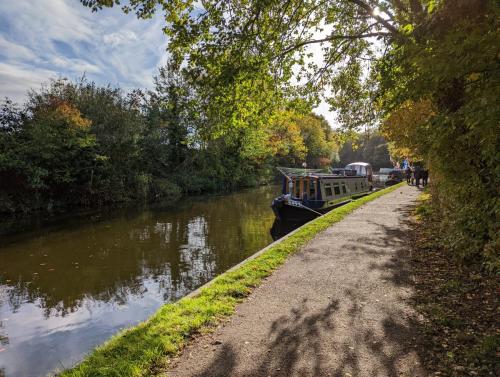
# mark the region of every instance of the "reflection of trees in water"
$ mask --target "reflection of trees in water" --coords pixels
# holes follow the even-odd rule
[[[24,302],[35,302],[43,308],[46,317],[57,314],[64,316],[79,309],[85,303],[91,300],[120,305],[126,303],[131,296],[142,297],[152,286],[145,281],[154,282],[153,286],[166,302],[181,297],[268,243],[268,230],[273,218],[269,205],[273,195],[269,190],[253,190],[225,197],[218,197],[192,202],[179,211],[144,211],[140,215],[129,218],[125,216],[96,224],[91,224],[75,229],[57,231],[28,241],[12,244],[0,253],[0,275],[7,287],[7,300],[12,310],[16,312]]]

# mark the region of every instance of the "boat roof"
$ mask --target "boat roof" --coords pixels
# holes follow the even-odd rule
[[[280,171],[284,176],[291,177],[304,177],[314,175],[314,176],[327,174],[331,175],[332,174],[322,169],[315,169],[297,168],[277,167],[278,171]]]
[[[338,174],[333,173],[331,170],[326,171],[323,169],[315,169],[295,168],[277,167],[278,170],[285,176],[289,178],[301,177],[324,178],[332,178],[349,177],[348,175]],[[344,171],[346,170],[351,171],[351,169],[336,168],[332,170],[335,171],[340,171],[338,170]]]

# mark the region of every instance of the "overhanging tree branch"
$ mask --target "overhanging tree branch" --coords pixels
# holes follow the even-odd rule
[[[320,39],[310,40],[301,42],[287,49],[280,53],[280,57],[281,56],[285,55],[302,47],[307,45],[327,42],[335,40],[342,40],[340,39],[351,40],[360,39],[374,37],[386,36],[390,36],[392,33],[382,32],[373,32],[371,33],[360,34],[354,35],[332,35],[328,37]]]
[[[392,34],[396,35],[400,35],[400,33],[398,29],[387,20],[380,16],[375,13],[375,9],[371,7],[371,6],[360,0],[348,0],[355,4],[359,6],[364,12],[372,17],[385,27]]]

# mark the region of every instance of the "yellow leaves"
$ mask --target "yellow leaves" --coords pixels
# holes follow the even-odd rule
[[[408,130],[417,125],[425,123],[435,114],[431,100],[423,99],[416,102],[410,100],[406,101],[396,110],[389,116],[384,125],[384,126],[388,127],[388,130],[396,128],[400,129],[405,128]]]
[[[74,105],[66,101],[53,98],[49,98],[47,102],[41,104],[33,109],[34,116],[31,130],[33,139],[44,140],[42,144],[53,145],[66,145],[66,147],[72,147],[87,148],[96,144],[96,135],[91,133],[90,129],[92,122],[84,117]]]
[[[292,154],[299,158],[304,158],[307,151],[298,125],[293,119],[293,113],[288,111],[281,111],[273,117],[268,129],[269,136],[267,141],[273,155],[277,155],[286,156]]]
[[[90,128],[92,122],[89,120],[83,117],[78,109],[72,105],[66,102],[61,102],[55,106],[54,113],[55,117],[59,119],[64,120],[68,122],[70,126],[76,129],[86,129]]]
[[[399,108],[392,112],[382,125],[381,130],[384,137],[391,142],[391,151],[394,155],[420,157],[421,152],[419,149],[421,140],[432,117],[436,114],[432,102],[426,98],[415,102],[410,100],[404,102]]]
[[[416,155],[411,149],[404,147],[399,147],[394,143],[389,141],[388,145],[388,149],[391,157],[395,158],[397,160],[401,160],[405,157],[410,159],[411,160],[419,160],[420,156]]]
[[[475,71],[467,76],[467,81],[470,82],[474,82],[480,79],[481,75]]]
[[[49,103],[39,106],[35,111],[38,118],[44,118],[53,122],[66,124],[71,130],[89,130],[92,123],[91,120],[84,118],[79,110],[71,103],[65,101],[52,99]]]
[[[437,0],[430,0],[428,3],[427,7],[427,11],[430,15],[431,14],[436,10],[437,6]]]

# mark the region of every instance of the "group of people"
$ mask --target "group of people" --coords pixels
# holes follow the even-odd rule
[[[410,185],[415,185],[420,188],[420,180],[422,180],[422,187],[423,187],[427,186],[427,182],[429,179],[429,170],[427,169],[422,168],[419,166],[408,166],[405,170],[406,178],[406,182]]]
[[[418,166],[407,166],[405,170],[406,180],[409,185],[415,185],[420,188],[420,183],[421,181],[423,187],[427,186],[429,173],[428,169],[422,168],[421,167],[417,165]]]
[[[429,173],[428,169],[423,168],[418,165],[412,165],[409,160],[403,157],[402,168],[403,170],[404,168],[407,183],[410,185],[415,185],[420,188],[420,183],[422,180],[422,185],[423,187],[427,186]]]

